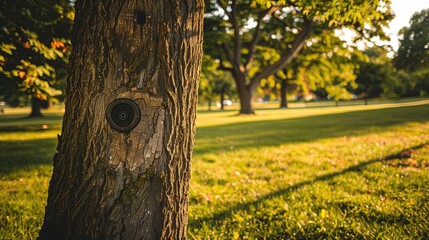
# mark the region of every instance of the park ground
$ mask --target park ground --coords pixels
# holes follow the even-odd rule
[[[188,235],[190,239],[333,239],[429,239],[429,99],[407,99],[403,100],[372,102],[367,106],[353,102],[336,107],[332,104],[291,104],[291,109],[280,109],[273,103],[257,104],[257,114],[253,116],[238,116],[235,107],[225,111],[207,111],[202,107],[197,116],[197,134],[193,157],[189,207],[189,222]],[[52,171],[52,160],[61,126],[62,108],[58,107],[45,112],[45,118],[33,119],[25,118],[29,109],[6,109],[6,115],[0,115],[0,239],[34,239],[42,223],[47,194],[47,189]]]

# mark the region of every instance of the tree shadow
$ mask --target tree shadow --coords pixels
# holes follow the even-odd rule
[[[5,177],[10,174],[21,171],[28,171],[38,166],[43,165],[51,166],[53,157],[55,150],[57,142],[57,138],[46,138],[44,139],[31,140],[19,141],[0,141],[0,147],[1,151],[0,158],[0,176]]]
[[[284,197],[289,195],[293,192],[305,186],[314,184],[318,182],[322,182],[326,181],[331,180],[338,176],[343,175],[354,172],[360,172],[364,171],[366,167],[374,163],[379,162],[385,162],[400,158],[402,158],[401,153],[402,151],[397,152],[397,153],[386,156],[382,158],[374,159],[369,160],[353,166],[343,169],[343,170],[316,177],[310,180],[303,181],[291,186],[265,195],[260,197],[256,200],[248,202],[242,203],[237,204],[227,209],[216,213],[209,217],[202,218],[196,219],[190,219],[189,224],[190,228],[201,228],[204,223],[210,222],[209,225],[215,226],[223,220],[227,219],[232,217],[233,213],[238,210],[245,211],[249,212],[251,209],[255,209],[260,204],[267,200],[280,197]],[[420,149],[426,146],[429,142],[419,145],[415,146],[409,149],[416,150]]]
[[[37,118],[28,118],[26,114],[16,114],[2,115],[0,118],[0,134],[5,134],[0,137],[0,176],[5,177],[8,175],[18,172],[30,171],[35,168],[44,165],[51,166],[53,157],[57,143],[56,134],[60,132],[62,121],[62,114],[48,113],[43,117]],[[20,140],[22,135],[24,140]]]
[[[231,113],[237,115],[238,111],[237,109],[226,109],[222,110],[218,109],[209,110],[205,109],[200,109],[199,108],[198,113]]]
[[[47,114],[43,117],[32,118],[28,118],[27,116],[23,117],[23,114],[13,114],[0,117],[0,133],[3,132],[18,132],[32,131],[45,130],[42,126],[44,125],[49,127],[49,129],[54,129],[58,130],[61,129],[62,115],[54,114]]]
[[[225,151],[268,146],[278,146],[282,144],[315,141],[322,139],[345,136],[353,136],[371,133],[375,131],[388,131],[390,127],[403,124],[410,122],[420,122],[429,121],[429,109],[427,105],[420,105],[418,106],[411,106],[359,111],[351,112],[286,119],[266,121],[243,122],[223,125],[219,126],[201,127],[197,128],[197,134],[194,154],[216,153],[220,151]]]

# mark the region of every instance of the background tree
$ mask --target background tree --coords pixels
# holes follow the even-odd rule
[[[415,80],[417,84],[410,84],[415,86],[414,94],[421,94],[419,95],[429,94],[429,9],[426,9],[414,14],[410,20],[410,27],[405,27],[399,32],[400,36],[399,43],[400,45],[394,63],[397,69],[411,73],[411,79]]]
[[[218,65],[209,55],[204,55],[203,58],[202,70],[201,75],[199,87],[199,96],[200,102],[207,101],[208,105],[208,110],[212,110],[211,109],[212,104],[218,97],[219,99],[222,111],[224,108],[224,104],[225,97],[233,95],[231,84],[232,80],[229,73],[223,72],[217,70]]]
[[[349,90],[356,86],[355,82],[356,76],[354,72],[355,66],[355,58],[358,52],[354,47],[348,46],[345,42],[335,35],[333,31],[329,30],[322,30],[313,34],[309,39],[299,55],[283,70],[283,76],[289,75],[285,78],[290,80],[294,79],[294,87],[302,98],[311,93],[323,98],[329,97],[336,101],[350,99],[351,97]],[[285,102],[283,92],[281,103]],[[287,82],[283,80],[281,84],[286,85]]]
[[[100,0],[86,1],[76,1],[76,16],[72,41],[73,49],[69,67],[70,73],[67,81],[66,104],[62,131],[54,161],[54,169],[50,183],[44,221],[39,239],[185,239],[186,235],[190,164],[194,139],[198,80],[201,66],[204,5],[202,1],[145,1],[123,0],[106,1]],[[138,104],[141,114],[141,120],[135,128],[126,132],[119,132],[110,127],[106,119],[106,109],[113,99],[130,98]]]
[[[398,49],[396,58],[395,59],[395,66],[399,69],[405,69],[411,71],[415,71],[419,69],[429,69],[429,8],[421,11],[414,14],[410,20],[410,26],[402,28],[399,33],[399,40],[400,45]]]
[[[27,0],[20,1],[6,0],[0,0],[0,20],[2,24],[0,32],[0,98],[13,106],[31,101],[32,110],[30,116],[41,116],[40,108],[42,104],[59,96],[62,92],[60,88],[66,77],[66,65],[70,47],[69,37],[72,21],[74,17],[74,11],[69,0],[45,0],[41,1]]]
[[[358,87],[355,91],[356,94],[363,96],[366,106],[368,103],[368,98],[377,98],[381,97],[384,91],[383,86],[385,86],[395,82],[393,78],[394,78],[395,70],[392,64],[392,60],[387,57],[388,51],[382,47],[375,46],[362,52],[363,54],[359,61],[359,69],[357,74],[358,76],[356,80]],[[386,92],[388,96],[395,96],[400,93],[392,88]]]
[[[288,106],[287,93],[291,91],[291,81],[295,80],[296,78],[294,77],[293,73],[285,71],[280,71],[275,75],[276,79],[280,85],[280,92],[279,96],[280,100],[280,108],[288,108]]]
[[[328,1],[311,1],[305,0],[289,1],[285,0],[276,2],[261,0],[257,1],[221,0],[210,0],[206,12],[205,32],[211,32],[206,38],[211,39],[206,43],[212,46],[205,51],[214,58],[220,59],[221,65],[220,69],[231,72],[235,82],[240,100],[240,114],[250,114],[254,112],[252,105],[253,94],[261,80],[285,68],[298,54],[313,31],[320,29],[328,29],[332,30],[345,27],[353,29],[358,33],[359,38],[371,38],[377,35],[385,38],[382,29],[392,17],[389,0],[383,1],[362,1],[356,2],[332,0]],[[286,48],[279,50],[281,57],[273,63],[264,67],[258,66],[258,71],[254,72],[249,71],[256,63],[256,53],[272,47],[271,45],[260,47],[262,38],[271,38],[271,42],[284,41]],[[271,29],[276,31],[265,31]]]

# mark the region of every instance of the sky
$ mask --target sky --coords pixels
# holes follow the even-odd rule
[[[409,26],[409,21],[411,17],[415,12],[420,11],[424,9],[429,8],[429,0],[392,0],[391,6],[396,16],[389,25],[391,29],[386,29],[386,33],[390,34],[391,39],[390,44],[394,50],[398,50],[398,39],[397,34],[400,29],[405,26]]]

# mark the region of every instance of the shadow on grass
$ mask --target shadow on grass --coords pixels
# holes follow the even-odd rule
[[[60,132],[62,120],[62,114],[48,113],[44,117],[28,118],[28,114],[9,114],[0,116],[0,134],[2,133],[6,134],[5,139],[10,138],[6,136],[17,136],[16,139],[20,139],[20,135],[28,136],[30,139],[26,139],[27,137],[22,137],[26,140],[0,140],[0,176],[4,177],[15,172],[26,171],[38,166],[45,165],[49,166],[51,165],[57,142],[55,130],[56,131]],[[45,137],[35,137],[38,139],[32,139],[32,136],[47,136]],[[49,133],[45,133],[45,131],[49,131]],[[48,137],[52,134],[52,138]]]
[[[46,129],[53,130],[61,130],[61,125],[54,125],[40,124],[36,124],[35,125],[31,125],[11,126],[0,126],[0,133],[3,132],[9,132],[7,133],[14,132],[18,133],[23,132],[42,132],[48,130]]]
[[[57,138],[47,138],[45,139],[30,140],[20,141],[0,141],[0,147],[1,151],[0,156],[0,176],[4,177],[9,174],[19,171],[24,171],[32,168],[39,165],[52,165],[52,161],[56,146],[57,142]]]
[[[258,200],[238,204],[226,210],[221,211],[209,217],[202,218],[196,219],[190,219],[189,224],[190,228],[201,228],[205,222],[211,222],[208,224],[215,227],[218,223],[220,224],[222,220],[226,219],[231,218],[235,211],[240,210],[249,211],[253,208],[257,208],[258,204],[259,204],[267,200],[283,196],[286,196],[299,189],[307,185],[311,185],[318,182],[328,181],[338,176],[353,172],[360,172],[364,170],[367,166],[377,162],[383,162],[390,161],[396,159],[401,158],[401,151],[383,158],[369,160],[353,166],[344,169],[340,171],[320,176],[310,180],[303,181],[292,186],[267,194],[257,199]],[[429,143],[418,145],[411,148],[412,150],[416,150],[420,149],[424,147]]]
[[[29,117],[29,115],[27,114],[10,114],[0,115],[0,123],[6,122],[10,122],[11,120],[22,121],[37,121],[42,120],[40,121],[49,120],[56,120],[61,121],[63,117],[63,114],[61,113],[45,113],[43,116],[39,117]]]
[[[198,128],[195,147],[194,154],[215,153],[219,151],[224,151],[269,146],[277,146],[282,144],[314,141],[328,138],[346,136],[353,136],[371,133],[375,130],[382,131],[386,128],[411,122],[418,122],[429,121],[429,109],[428,105],[420,105],[418,106],[411,106],[361,111],[323,115],[280,120],[248,122],[229,124],[220,126],[202,127]]]

